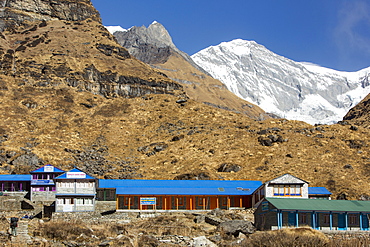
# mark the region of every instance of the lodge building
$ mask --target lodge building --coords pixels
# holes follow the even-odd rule
[[[327,200],[306,199],[288,198],[265,198],[259,205],[255,213],[255,225],[258,230],[272,230],[290,227],[296,227],[309,226],[314,229],[330,231],[334,230],[357,231],[369,230],[370,201]]]
[[[307,182],[289,174],[285,174],[279,177],[266,182],[242,180],[237,181],[219,180],[165,180],[97,179],[76,168],[66,172],[51,165],[47,165],[32,171],[27,175],[0,175],[0,196],[15,196],[27,198],[33,201],[54,201],[55,212],[91,212],[96,210],[96,205],[100,202],[108,202],[114,206],[116,211],[129,211],[133,212],[152,211],[165,212],[174,210],[181,211],[212,210],[218,208],[227,210],[234,209],[256,208],[254,215],[257,229],[262,230],[272,230],[287,227],[297,227],[308,226],[318,230],[338,230],[365,231],[369,230],[370,201],[353,201],[331,200],[331,194],[325,187],[309,187]]]
[[[260,181],[237,181],[215,180],[107,180],[101,179],[99,182],[99,188],[116,188],[117,210],[211,210],[217,208],[225,209],[236,208],[250,208],[252,205],[252,192],[262,184]]]

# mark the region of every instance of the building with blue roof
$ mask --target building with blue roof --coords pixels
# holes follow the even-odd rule
[[[4,195],[13,195],[17,194],[25,196],[30,189],[30,187],[31,175],[23,174],[13,174],[11,175],[0,175],[0,192]]]
[[[76,168],[66,172],[51,165],[47,165],[30,172],[30,175],[0,175],[0,191],[9,195],[25,196],[31,193],[32,201],[55,201],[55,212],[78,212],[95,211],[96,201],[112,201],[100,203],[105,207],[110,204],[111,209],[122,210],[212,210],[216,208],[225,209],[235,208],[239,209],[256,207],[267,198],[324,199],[330,199],[331,194],[325,187],[308,187],[308,182],[287,174],[271,180],[263,184],[259,181],[237,180],[171,180],[97,179]]]
[[[330,199],[331,194],[326,188],[322,187],[309,187],[307,182],[290,174],[285,174],[281,176],[268,181],[263,184],[253,192],[252,205],[254,207],[258,207],[261,202],[266,198],[285,198],[308,199]]]
[[[97,179],[80,170],[75,168],[53,179],[55,180],[56,186],[56,197],[55,212],[71,212],[94,211],[95,209],[96,181]]]
[[[31,181],[31,201],[55,201],[56,186],[53,179],[58,176],[66,172],[62,170],[49,164],[46,165],[41,167],[35,170],[30,172],[31,176],[32,176]]]
[[[330,197],[332,194],[329,190],[324,187],[308,187],[308,194],[310,199],[326,199],[330,200],[331,199]]]
[[[252,193],[263,183],[259,181],[246,181],[210,180],[113,180],[115,179],[105,180],[101,179],[99,182],[99,188],[115,188],[117,196],[117,210],[144,210],[148,209],[165,210],[211,210],[217,208],[225,209],[236,208],[249,208],[251,204]]]

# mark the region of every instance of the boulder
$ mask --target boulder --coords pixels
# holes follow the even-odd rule
[[[255,232],[255,228],[252,222],[243,220],[232,220],[230,221],[226,221],[219,224],[217,228],[217,231],[219,231],[225,234],[230,235],[237,237],[239,236],[239,233],[247,234],[251,234]]]
[[[207,246],[208,247],[216,247],[218,246],[204,236],[200,236],[200,237],[193,238],[193,241],[191,241],[190,246],[195,247]]]
[[[225,163],[221,165],[217,170],[219,172],[237,172],[241,170],[241,167],[239,165],[233,164],[229,164]]]

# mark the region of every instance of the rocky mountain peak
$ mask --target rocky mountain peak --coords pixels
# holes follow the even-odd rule
[[[68,21],[82,21],[90,18],[101,23],[100,13],[94,8],[90,0],[57,0],[59,1],[51,0],[0,0],[0,30],[2,31],[12,29],[19,26],[26,26],[35,21],[45,20],[46,21],[58,19]]]
[[[167,60],[171,53],[171,50],[176,49],[171,37],[165,28],[159,23],[155,21],[148,28],[144,26],[139,27],[135,26],[126,31],[118,31],[114,33],[115,36],[120,44],[128,50],[130,54],[142,61],[149,64],[163,63]]]
[[[162,45],[171,46],[169,47],[175,48],[175,46],[170,35],[166,29],[163,25],[156,21],[154,21],[146,30],[146,31],[148,38],[152,39],[157,42],[159,46]]]

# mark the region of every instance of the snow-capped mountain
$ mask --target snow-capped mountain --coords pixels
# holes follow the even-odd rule
[[[106,29],[112,34],[114,34],[116,32],[124,32],[128,31],[120,26],[105,26]]]
[[[169,33],[162,24],[155,21],[147,27],[143,26],[134,26],[124,31],[120,31],[116,29],[107,28],[115,37],[119,44],[128,50],[130,54],[136,58],[160,71],[171,79],[181,84],[186,93],[191,99],[219,108],[242,113],[256,120],[261,120],[271,118],[261,108],[238,97],[227,89],[222,82],[213,78],[204,70],[193,61],[190,56],[177,48],[173,42]]]
[[[229,90],[238,96],[259,106],[266,111],[291,120],[300,120],[312,124],[319,123],[328,124],[340,121],[347,112],[370,92],[370,67],[356,72],[342,72],[308,63],[296,62],[272,52],[255,42],[237,39],[232,41],[209,47],[191,56],[193,60],[215,78],[223,82]]]

